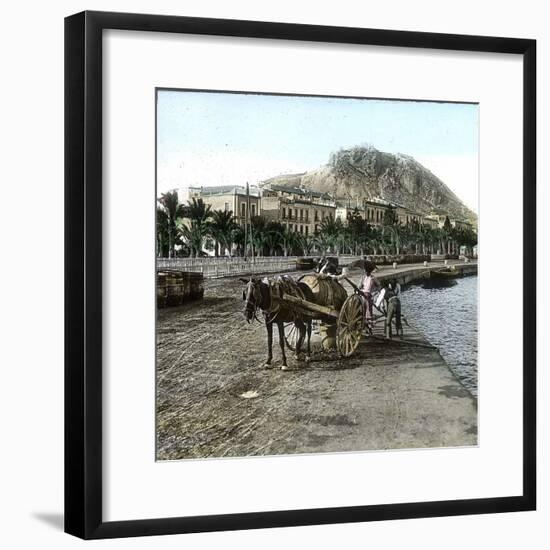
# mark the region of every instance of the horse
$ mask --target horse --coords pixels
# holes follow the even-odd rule
[[[292,279],[280,278],[270,283],[252,277],[248,279],[239,279],[247,285],[243,291],[244,311],[245,320],[249,323],[255,320],[258,309],[263,313],[267,333],[268,355],[263,368],[272,368],[273,323],[277,325],[282,356],[282,363],[281,370],[288,370],[285,348],[284,323],[293,322],[300,333],[296,345],[295,357],[299,361],[303,361],[301,348],[307,333],[307,354],[305,360],[309,361],[311,350],[310,345],[312,320],[298,313],[281,300],[283,291],[306,300],[309,296],[310,290],[304,285],[296,282]]]

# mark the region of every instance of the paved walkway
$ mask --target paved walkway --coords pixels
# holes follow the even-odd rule
[[[317,353],[308,367],[290,358],[291,371],[280,371],[280,349],[274,344],[274,370],[263,370],[261,366],[266,357],[265,328],[257,323],[247,325],[242,315],[242,284],[236,279],[206,280],[205,300],[180,307],[160,310],[158,316],[157,357],[157,458],[165,459],[288,454],[477,445],[477,402],[457,380],[436,350],[422,346],[370,338],[362,342],[354,355],[348,359]],[[428,344],[414,327],[405,327],[405,339],[421,344]]]

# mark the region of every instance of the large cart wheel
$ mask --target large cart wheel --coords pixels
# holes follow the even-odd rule
[[[284,324],[284,335],[287,347],[292,351],[296,351],[296,344],[299,336],[299,332],[297,328],[293,322]]]
[[[336,341],[338,352],[344,357],[348,357],[352,355],[357,348],[361,339],[364,323],[364,316],[363,303],[361,299],[357,294],[353,294],[346,299],[340,311],[337,323]]]

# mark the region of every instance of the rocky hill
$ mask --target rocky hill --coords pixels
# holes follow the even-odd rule
[[[328,164],[314,171],[298,174],[280,175],[265,181],[261,184],[274,183],[287,186],[301,186],[312,190],[329,193],[338,199],[373,198],[380,198],[403,205],[417,212],[428,214],[433,211],[443,211],[452,217],[476,221],[478,216],[472,211],[437,177],[412,157],[404,154],[393,154],[382,152],[371,146],[359,146],[349,149],[343,149],[331,155]]]

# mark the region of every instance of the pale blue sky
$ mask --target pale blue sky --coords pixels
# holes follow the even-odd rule
[[[253,184],[263,179],[282,173],[312,170],[326,163],[331,152],[350,146],[369,143],[381,151],[411,155],[442,179],[461,198],[477,212],[478,160],[478,105],[465,104],[337,98],[329,98],[174,91],[158,91],[157,127],[158,137],[158,190],[195,185]]]

